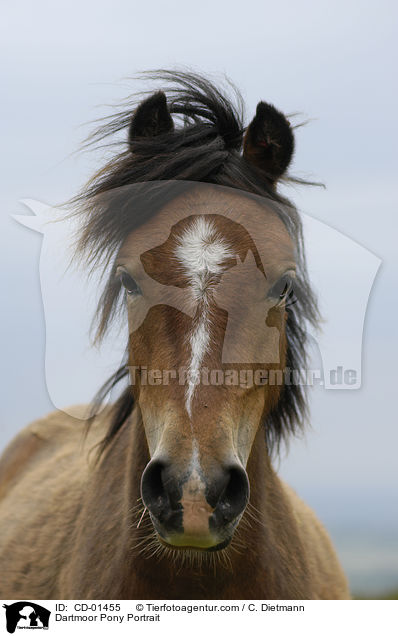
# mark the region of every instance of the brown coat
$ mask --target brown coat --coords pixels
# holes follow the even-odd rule
[[[25,428],[8,447],[0,461],[0,572],[0,597],[17,599],[83,598],[88,599],[112,598],[229,599],[340,599],[349,597],[347,583],[325,530],[312,511],[277,476],[269,463],[263,434],[257,435],[248,463],[248,473],[251,484],[251,499],[225,559],[215,557],[178,561],[158,549],[154,555],[140,547],[152,533],[151,524],[143,522],[137,530],[135,505],[139,496],[140,476],[149,458],[139,414],[135,411],[128,426],[123,427],[102,460],[95,464],[95,451],[90,451],[106,432],[109,410],[105,409],[95,422],[83,445],[84,422],[57,411]]]

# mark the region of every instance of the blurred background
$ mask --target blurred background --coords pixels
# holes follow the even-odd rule
[[[28,213],[18,201],[30,197],[56,206],[72,196],[104,161],[104,153],[74,153],[93,126],[83,124],[110,112],[107,105],[116,103],[143,86],[127,78],[144,69],[185,67],[217,77],[225,72],[242,91],[249,120],[260,98],[273,103],[285,113],[300,112],[299,119],[311,121],[296,132],[297,148],[291,171],[294,175],[326,183],[326,189],[294,186],[284,190],[300,210],[329,225],[371,251],[382,260],[368,304],[363,338],[362,387],[356,391],[313,389],[311,393],[311,424],[304,439],[293,441],[277,462],[280,473],[317,512],[330,531],[356,598],[388,598],[398,594],[398,437],[396,407],[396,298],[397,241],[396,138],[397,131],[396,36],[398,6],[392,1],[311,1],[271,3],[249,0],[244,3],[204,0],[196,5],[172,0],[157,4],[131,1],[37,2],[3,0],[1,7],[1,179],[1,346],[2,380],[0,445],[2,449],[22,426],[53,408],[46,386],[44,369],[45,325],[39,278],[40,235],[18,225],[10,215]]]

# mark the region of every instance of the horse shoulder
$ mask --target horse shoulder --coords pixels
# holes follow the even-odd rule
[[[74,406],[69,409],[69,415],[61,411],[55,411],[42,418],[37,419],[21,430],[5,449],[0,457],[0,500],[9,492],[13,485],[17,483],[29,472],[40,464],[44,464],[60,453],[64,456],[69,453],[76,455],[83,437],[86,420],[81,419],[87,411],[87,406]],[[100,439],[100,431],[106,431],[99,420],[90,432],[90,441]]]
[[[312,509],[302,500],[290,486],[282,481],[282,486],[291,506],[300,538],[307,555],[314,589],[314,598],[323,599],[349,599],[350,595],[347,581],[327,531]]]
[[[72,547],[75,527],[95,457],[95,446],[105,433],[107,420],[106,411],[96,419],[85,438],[86,420],[81,420],[81,409],[69,410],[70,415],[58,411],[33,422],[18,434],[5,451],[0,460],[0,513],[2,520],[0,535],[0,595],[4,598],[59,598],[59,577]]]

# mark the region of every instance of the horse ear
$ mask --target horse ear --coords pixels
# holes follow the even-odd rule
[[[131,150],[135,139],[141,137],[153,137],[173,130],[174,124],[167,105],[166,95],[162,91],[158,91],[142,102],[137,108],[133,114],[129,128],[128,139]]]
[[[290,124],[284,115],[273,106],[264,102],[259,102],[256,111],[256,115],[248,127],[244,139],[244,148],[243,153],[245,158],[260,170],[266,174],[273,184],[283,175],[291,161],[294,149],[294,137]]]

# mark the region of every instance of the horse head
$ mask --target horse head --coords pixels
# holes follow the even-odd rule
[[[284,390],[283,369],[304,356],[304,329],[292,310],[294,302],[301,301],[302,320],[316,318],[300,246],[300,221],[295,209],[277,194],[277,184],[290,163],[294,147],[293,131],[287,119],[272,106],[260,101],[253,121],[244,129],[238,115],[214,88],[197,79],[168,104],[165,93],[157,92],[137,106],[131,118],[122,120],[128,129],[127,151],[92,184],[87,197],[91,209],[81,236],[81,246],[95,254],[106,252],[112,262],[110,277],[100,307],[100,336],[116,311],[117,298],[123,297],[129,326],[128,363],[130,385],[119,403],[105,446],[123,423],[135,404],[139,411],[146,437],[150,459],[141,478],[141,496],[158,536],[168,547],[219,550],[229,544],[248,502],[250,485],[246,469],[254,439],[262,424],[270,445],[292,429],[297,415],[305,406],[300,387]],[[184,126],[176,130],[173,115],[184,115]]]

